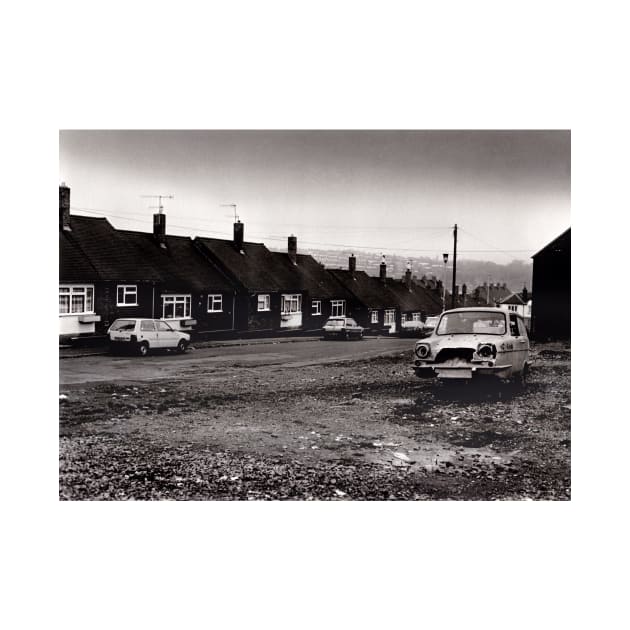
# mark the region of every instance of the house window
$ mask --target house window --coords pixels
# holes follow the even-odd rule
[[[281,295],[281,312],[284,314],[297,313],[301,313],[301,306],[302,296],[299,294],[292,295]]]
[[[313,300],[312,303],[312,315],[322,315],[321,306],[322,305],[321,300]]]
[[[331,300],[331,317],[340,316],[345,316],[345,300]]]
[[[222,294],[208,294],[208,301],[207,312],[222,312]]]
[[[384,325],[393,325],[395,322],[395,310],[391,309],[392,310],[385,310],[384,317]]]
[[[508,305],[508,307],[509,311],[516,312],[517,312],[517,305]]]
[[[187,318],[191,316],[191,295],[179,295],[171,294],[169,295],[162,295],[163,310],[162,319]]]
[[[421,318],[421,312],[416,312],[412,314],[412,321],[422,321]]]
[[[65,285],[59,287],[59,314],[79,314],[94,313],[94,306],[93,302],[94,290],[94,286],[83,286]]]
[[[378,324],[379,320],[379,315],[378,311],[374,310],[372,311],[371,312],[371,323],[374,324]]]
[[[138,306],[137,297],[137,285],[117,285],[117,306]]]
[[[261,294],[263,295],[258,295],[258,311],[269,311],[270,309],[270,295],[268,294]]]

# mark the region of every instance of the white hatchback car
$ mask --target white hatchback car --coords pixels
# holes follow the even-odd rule
[[[430,336],[415,344],[415,359],[413,367],[417,376],[442,379],[470,379],[483,376],[492,376],[502,379],[511,379],[524,382],[530,365],[529,352],[529,341],[524,321],[520,315],[492,307],[484,308],[462,308],[445,311],[440,317],[438,325]]]
[[[166,321],[156,319],[132,318],[116,319],[109,328],[108,332],[110,351],[125,350],[137,351],[142,356],[146,356],[151,349],[173,349],[181,353],[185,352],[190,341],[190,335],[172,328]]]

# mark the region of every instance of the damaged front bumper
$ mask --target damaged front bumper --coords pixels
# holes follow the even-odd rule
[[[435,363],[416,361],[412,367],[416,375],[421,378],[456,379],[472,379],[477,377],[492,376],[499,378],[507,378],[510,374],[512,364],[506,365],[495,366],[482,363]]]

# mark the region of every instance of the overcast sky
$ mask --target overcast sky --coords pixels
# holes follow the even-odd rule
[[[168,233],[232,238],[233,210],[220,204],[237,204],[237,213],[245,225],[245,240],[260,241],[275,249],[285,246],[289,233],[298,236],[298,247],[368,250],[389,254],[438,256],[452,249],[452,224],[459,224],[458,256],[502,262],[528,258],[570,225],[570,131],[60,131],[60,180],[70,186],[73,213],[107,216],[115,227],[151,231],[155,201],[141,195],[174,195],[174,199],[164,201]]]

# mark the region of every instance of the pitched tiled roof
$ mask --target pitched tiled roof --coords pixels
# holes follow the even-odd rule
[[[521,296],[517,293],[512,293],[512,294],[502,300],[501,301],[502,304],[510,304],[523,305],[525,304]]]
[[[442,304],[440,300],[428,290],[413,282],[408,286],[405,280],[388,280],[386,287],[390,292],[396,296],[401,311],[408,312],[414,311],[432,314],[436,314],[442,311]]]
[[[156,269],[165,284],[169,287],[185,289],[201,293],[209,290],[226,291],[232,291],[234,286],[207,258],[202,255],[189,237],[179,236],[166,236],[166,247],[162,247],[151,233],[147,233],[122,230],[118,232],[123,235],[126,241],[136,249],[140,258]]]
[[[282,286],[282,278],[286,273],[285,269],[278,270],[272,254],[263,244],[257,243],[244,242],[241,253],[231,240],[197,237],[195,243],[209,254],[218,261],[223,270],[238,280],[247,290],[256,291],[268,291],[272,292],[284,290],[288,290],[287,286]]]
[[[64,231],[64,235],[72,245],[80,251],[89,261],[101,280],[138,282],[147,281],[160,281],[160,275],[153,267],[139,256],[137,250],[131,246],[117,230],[104,218],[97,218],[72,215],[70,219],[71,231]],[[67,263],[62,260],[62,267]]]
[[[386,287],[380,280],[370,277],[363,271],[356,271],[352,272],[348,270],[336,269],[330,269],[329,272],[347,289],[361,302],[367,307],[372,309],[395,308],[398,300]]]
[[[287,284],[291,284],[299,291],[308,291],[311,298],[334,299],[342,299],[349,300],[352,296],[336,278],[310,255],[297,254],[297,265],[292,263],[287,253],[271,252],[275,262],[274,271],[283,268],[283,275],[287,280]]]
[[[93,283],[99,281],[100,277],[98,273],[74,241],[67,236],[68,232],[61,230],[59,232],[59,283],[76,283],[74,282]]]

